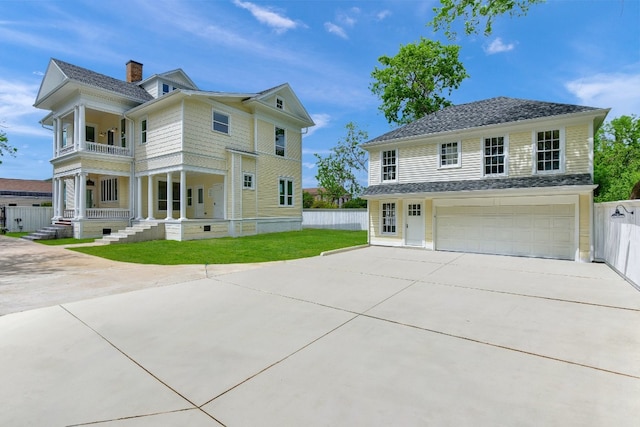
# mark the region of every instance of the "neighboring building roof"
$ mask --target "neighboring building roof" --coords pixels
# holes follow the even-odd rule
[[[593,185],[592,175],[588,174],[556,175],[547,175],[516,178],[500,178],[471,180],[428,182],[423,182],[400,184],[388,184],[374,185],[370,186],[364,190],[363,197],[370,196],[382,196],[400,194],[410,194],[490,190],[555,187],[564,186],[582,186]]]
[[[0,178],[0,195],[15,196],[25,196],[48,197],[52,197],[52,184],[50,181],[30,180],[14,179]]]
[[[130,98],[143,102],[149,101],[154,98],[150,94],[136,83],[132,83],[101,74],[57,59],[51,59],[69,79],[78,82],[117,93]]]
[[[367,142],[362,146],[393,140],[462,130],[492,125],[518,122],[527,120],[551,117],[584,112],[609,111],[598,108],[575,105],[528,100],[504,97],[498,97],[460,105],[451,106],[425,116],[411,123],[377,137]]]

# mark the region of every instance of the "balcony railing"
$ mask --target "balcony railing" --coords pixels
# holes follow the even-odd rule
[[[129,148],[125,147],[121,147],[113,145],[103,144],[92,142],[85,142],[85,150],[91,152],[111,155],[130,156],[130,152]]]
[[[87,141],[82,149],[74,145],[69,145],[58,149],[58,157],[69,153],[76,152],[87,152],[103,154],[107,155],[130,156],[132,155],[130,148]]]

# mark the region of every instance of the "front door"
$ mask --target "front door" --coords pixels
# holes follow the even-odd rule
[[[198,218],[204,218],[204,187],[200,186],[199,186],[196,191],[195,212],[195,217]]]
[[[212,189],[214,206],[213,207],[214,219],[224,219],[224,189],[223,184],[214,184]]]
[[[423,208],[423,204],[419,202],[407,202],[406,207],[405,234],[405,244],[408,246],[424,246],[424,236],[425,224]]]
[[[92,208],[94,207],[93,196],[93,189],[87,189],[86,192],[86,208]]]

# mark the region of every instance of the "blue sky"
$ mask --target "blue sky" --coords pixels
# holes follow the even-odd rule
[[[144,63],[144,77],[181,67],[202,90],[257,92],[288,81],[317,124],[303,139],[303,187],[316,187],[314,153],[325,154],[345,135],[345,124],[353,121],[373,138],[392,129],[378,109],[380,102],[370,91],[371,73],[382,55],[394,56],[401,45],[418,41],[421,36],[447,42],[442,34],[436,34],[425,24],[432,19],[437,0],[400,0],[338,1],[324,0],[270,1],[219,0],[205,1],[126,0],[94,1],[0,0],[0,123],[11,144],[19,149],[17,158],[1,157],[0,178],[43,179],[51,177],[52,134],[37,123],[47,113],[32,106],[49,59],[53,57],[124,80],[126,62],[131,59]],[[612,108],[609,119],[625,114],[640,114],[640,0],[549,0],[544,4],[533,6],[527,16],[497,18],[492,36],[460,36],[456,43],[462,46],[460,56],[470,76],[450,98],[456,104],[503,96]]]

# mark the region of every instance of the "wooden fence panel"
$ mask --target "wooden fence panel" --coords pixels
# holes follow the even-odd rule
[[[640,200],[599,203],[594,205],[594,245],[595,259],[606,263],[617,271],[640,289]],[[622,216],[614,215],[617,209]]]
[[[303,220],[302,224],[303,228],[321,228],[347,230],[367,230],[368,222],[368,215],[366,209],[305,209],[303,212]]]
[[[28,232],[33,232],[52,224],[53,211],[53,207],[38,207],[16,206],[6,206],[6,227],[8,232],[17,232],[21,231]]]

